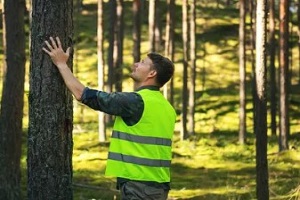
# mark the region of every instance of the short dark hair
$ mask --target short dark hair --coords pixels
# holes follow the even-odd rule
[[[173,62],[169,59],[157,53],[153,52],[149,53],[147,55],[151,60],[153,64],[154,69],[157,71],[157,76],[156,80],[160,87],[161,87],[167,82],[170,80],[174,73],[174,66]]]

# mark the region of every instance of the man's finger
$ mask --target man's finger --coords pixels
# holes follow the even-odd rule
[[[53,49],[53,48],[49,43],[48,41],[45,41],[45,43],[50,50],[51,52]]]
[[[49,56],[51,53],[51,52],[47,50],[47,49],[43,47],[42,50],[48,54]]]
[[[57,45],[58,43],[58,48],[61,48],[62,49],[61,41],[60,41],[59,37],[56,37]]]
[[[50,37],[51,42],[53,47],[56,48],[57,48],[57,45],[54,39],[52,38],[54,37]]]
[[[68,47],[66,51],[66,53],[69,57],[70,53],[70,47]]]

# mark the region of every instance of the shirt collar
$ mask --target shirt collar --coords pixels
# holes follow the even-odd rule
[[[160,89],[158,86],[152,85],[148,85],[146,86],[142,86],[136,89],[136,91],[141,91],[139,90],[147,89],[157,91],[161,90]]]

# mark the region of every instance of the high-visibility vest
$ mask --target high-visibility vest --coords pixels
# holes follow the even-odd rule
[[[120,177],[132,180],[163,182],[170,182],[170,169],[172,153],[171,148],[176,116],[175,110],[163,96],[160,91],[157,91],[146,89],[138,91],[144,102],[144,111],[140,120],[137,124],[128,127],[121,117],[116,117],[112,135],[110,141],[110,145],[105,175],[109,176]]]

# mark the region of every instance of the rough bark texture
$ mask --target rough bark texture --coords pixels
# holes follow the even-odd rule
[[[25,43],[24,20],[24,15],[25,1],[19,0],[6,0],[4,3],[4,19],[3,19],[5,30],[4,35],[6,43],[5,55],[5,65],[7,69],[4,75],[3,89],[1,103],[0,126],[0,161],[1,165],[0,170],[0,199],[16,200],[21,199],[20,194],[20,166],[21,144],[23,109],[25,66]]]
[[[188,35],[188,2],[187,0],[183,0],[182,3],[182,28],[183,48],[183,52],[184,56],[183,61],[183,77],[182,96],[182,105],[181,124],[181,140],[187,139],[188,135],[187,128],[187,116],[188,96],[188,85],[187,87],[188,81],[188,42],[189,44]]]
[[[195,0],[191,0],[189,3],[189,29],[190,27],[189,33],[190,38],[189,42],[190,46],[190,68],[189,75],[190,73],[189,89],[189,103],[188,124],[188,131],[189,135],[194,135],[195,133],[195,109],[196,99],[195,95],[196,89],[196,2]]]
[[[51,1],[33,0],[32,22],[31,33],[32,31],[31,46],[30,83],[29,106],[28,158],[27,162],[28,166],[28,199],[51,199],[60,200],[73,199],[72,190],[72,150],[73,144],[72,139],[73,117],[71,93],[67,89],[57,69],[52,63],[49,56],[41,51],[45,41],[51,36],[60,36],[63,47],[72,46],[73,26],[72,16],[73,10],[72,0],[55,0]],[[72,69],[72,55],[68,64]]]
[[[103,24],[103,0],[98,0],[98,11],[97,15],[98,19],[97,22],[97,46],[98,66],[98,88],[100,91],[104,91],[105,77],[104,57],[103,52],[104,35]],[[99,138],[99,142],[105,142],[106,140],[106,132],[105,115],[103,112],[99,112],[98,117],[98,122],[99,120],[98,126]]]
[[[133,3],[133,40],[134,44],[133,51],[134,62],[139,62],[141,58],[141,51],[140,53],[141,45],[141,19],[140,21],[141,13],[141,0],[134,0]]]
[[[246,135],[246,67],[245,60],[246,62],[245,39],[245,0],[240,0],[240,14],[239,35],[239,63],[240,83],[240,89],[239,87],[240,95],[240,100],[239,121],[239,141],[240,145],[245,143]]]
[[[289,0],[281,0],[280,3],[280,56],[279,60],[280,64],[280,81],[279,79],[280,87],[280,115],[279,113],[280,118],[279,122],[280,124],[279,139],[279,151],[287,150],[288,148],[289,125],[289,116],[288,109],[289,105],[288,98],[289,94],[288,90],[289,80],[289,49],[288,45],[289,37],[289,30],[288,26],[289,20]]]
[[[175,34],[174,27],[174,18],[175,4],[175,0],[167,0],[167,5],[166,21],[165,40],[165,56],[172,60],[173,62],[174,58],[174,32]],[[169,100],[172,105],[174,104],[174,86],[173,77],[168,83],[164,85],[163,91],[165,98]]]
[[[257,13],[256,28],[257,32],[256,37],[256,71],[255,69],[256,77],[256,103],[255,112],[256,122],[254,127],[256,136],[256,191],[258,200],[269,200],[268,174],[267,146],[267,110],[266,87],[266,33],[267,13],[266,9],[267,5],[267,0],[257,0]]]
[[[275,0],[270,0],[269,17],[269,41],[270,67],[270,101],[271,113],[270,111],[271,117],[271,131],[272,135],[276,135],[277,124],[276,119],[277,107],[276,88],[276,70],[275,63],[276,51],[276,47],[275,30],[276,32],[275,26],[276,28],[275,21]]]

